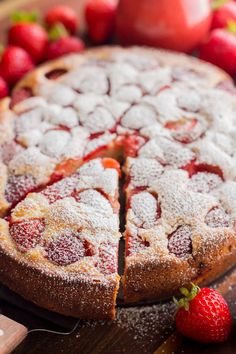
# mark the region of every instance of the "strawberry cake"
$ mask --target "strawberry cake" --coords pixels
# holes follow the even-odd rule
[[[116,298],[120,280],[118,273],[118,252],[120,238],[119,197],[126,200],[125,243],[125,267],[122,279],[125,303],[132,303],[165,299],[175,294],[181,285],[210,282],[236,263],[236,91],[230,78],[222,71],[211,65],[181,54],[143,48],[104,47],[90,50],[81,55],[71,55],[43,65],[26,76],[15,89],[11,97],[1,101],[0,118],[0,280],[14,291],[43,307],[67,315],[83,318],[114,318]],[[122,163],[123,179],[119,170]]]

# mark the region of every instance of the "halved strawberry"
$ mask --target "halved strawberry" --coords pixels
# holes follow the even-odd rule
[[[83,242],[79,237],[79,233],[76,234],[71,231],[68,231],[64,234],[60,235],[50,242],[46,249],[47,258],[54,263],[58,265],[65,266],[74,263],[78,261],[82,258],[86,256],[86,250]]]
[[[150,244],[148,241],[143,240],[138,236],[133,236],[126,233],[126,256],[130,256],[141,252],[151,245]]]
[[[169,235],[168,240],[168,246],[169,252],[174,254],[176,257],[181,258],[191,254],[192,250],[192,242],[191,238],[192,232],[191,227],[187,225],[182,225],[184,226],[179,226],[173,233]]]
[[[116,246],[108,243],[101,243],[100,247],[99,248],[99,262],[97,266],[103,274],[112,274],[116,272],[117,270],[117,262],[118,264],[117,255],[117,251]]]
[[[72,177],[68,177],[60,181],[49,186],[41,192],[48,200],[50,204],[54,203],[58,200],[71,196],[76,186],[77,179],[73,176]]]
[[[7,184],[5,190],[5,196],[7,201],[13,205],[11,206],[13,206],[20,201],[29,193],[33,191],[37,186],[36,182],[33,176],[31,175],[20,175],[18,176],[14,175],[10,175],[8,179]]]
[[[182,143],[187,144],[199,137],[202,132],[200,129],[198,134],[193,134],[194,129],[197,125],[198,123],[197,119],[187,119],[183,118],[183,119],[176,121],[171,121],[166,123],[165,126],[166,128],[171,130],[172,132],[173,130],[173,135],[174,139]]]
[[[218,174],[207,172],[198,172],[192,176],[190,182],[190,187],[193,191],[201,193],[208,193],[212,190],[218,186],[222,183],[222,179],[218,176]]]
[[[36,218],[38,219],[31,219],[24,221],[19,222],[15,222],[10,225],[10,234],[13,239],[16,243],[17,247],[20,251],[24,253],[37,246],[37,245],[40,241],[42,237],[45,226],[44,224],[44,220],[42,219]]]
[[[223,208],[217,207],[215,207],[209,211],[205,218],[205,222],[208,226],[213,228],[222,227],[229,227],[230,225],[230,219],[229,215],[225,212]]]
[[[127,206],[129,205],[130,209],[132,209],[133,214],[136,218],[132,221],[139,227],[144,228],[153,228],[161,217],[161,207],[158,201],[158,197],[156,194],[145,191],[138,191],[136,190],[131,192],[131,195],[127,202]]]

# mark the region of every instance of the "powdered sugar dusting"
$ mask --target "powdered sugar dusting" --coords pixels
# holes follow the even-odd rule
[[[117,314],[117,318],[114,323],[120,328],[121,328],[133,336],[134,340],[141,344],[145,340],[153,341],[157,338],[154,337],[161,336],[163,340],[173,329],[174,316],[176,309],[175,305],[172,303],[165,303],[151,306],[147,306],[126,308],[122,308],[118,309]]]
[[[24,223],[30,232],[15,232],[12,225],[12,238],[4,231],[5,240],[15,257],[27,263],[34,262],[46,272],[50,269],[64,278],[83,277],[88,281],[95,279],[107,284],[117,283],[117,252],[119,235],[118,204],[118,174],[115,168],[104,168],[101,160],[94,157],[107,155],[116,157],[125,156],[124,171],[126,175],[127,210],[126,220],[127,256],[125,284],[133,297],[137,298],[140,285],[141,298],[150,297],[149,289],[157,289],[157,283],[166,290],[162,277],[173,285],[173,289],[180,286],[179,277],[172,279],[171,268],[179,270],[182,282],[188,282],[199,275],[197,255],[199,250],[211,258],[211,249],[227,242],[229,234],[233,235],[236,215],[236,122],[235,118],[236,104],[235,95],[220,88],[219,81],[223,78],[213,69],[205,70],[203,64],[196,65],[186,59],[178,60],[174,56],[143,49],[104,50],[99,53],[69,56],[62,59],[62,74],[54,80],[41,69],[33,77],[33,85],[27,89],[30,94],[6,112],[0,113],[0,157],[4,171],[0,177],[0,199],[11,208],[11,219],[6,219],[6,225]],[[152,280],[145,272],[144,265],[149,262],[148,274],[153,274]],[[0,204],[0,213],[4,213],[8,206]],[[130,310],[129,318],[133,318],[134,326],[139,326]],[[126,316],[121,310],[118,316],[119,321]],[[155,319],[150,307],[149,317]],[[43,219],[43,228],[37,224]],[[86,301],[80,307],[87,306]]]
[[[169,236],[168,244],[168,248],[170,252],[174,254],[178,257],[185,257],[191,254],[192,248],[192,243],[191,238],[192,234],[191,229],[189,226],[185,225],[180,227],[177,230]]]

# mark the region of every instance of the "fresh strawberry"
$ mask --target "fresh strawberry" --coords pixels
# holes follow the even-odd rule
[[[234,75],[236,74],[236,36],[232,33],[231,33],[224,29],[215,29],[210,33],[208,38],[205,43],[201,46],[200,51],[200,58],[204,60],[208,61],[218,66],[228,72],[229,74]]]
[[[230,1],[228,2],[222,4],[224,5],[221,6],[216,6],[215,11],[213,11],[212,25],[212,29],[219,28],[224,28],[228,26],[229,21],[235,21],[236,23],[236,2],[234,1]],[[217,5],[218,4],[214,2],[213,1],[213,10],[214,8],[214,3]]]
[[[65,5],[59,5],[54,7],[47,12],[45,17],[45,21],[48,25],[49,27],[53,26],[58,23],[62,23],[67,30],[72,34],[76,33],[75,32],[78,27],[78,17],[76,13],[72,8]]]
[[[48,46],[46,55],[47,59],[54,59],[63,55],[71,53],[78,53],[84,50],[84,44],[82,40],[76,37],[62,37],[51,43]]]
[[[115,25],[115,21],[117,5],[116,1],[112,0],[89,0],[86,6],[85,11],[85,15],[88,28],[89,38],[96,44],[100,44],[106,41],[113,34]]]
[[[1,77],[0,78],[0,99],[4,98],[4,97],[8,96],[9,90],[8,91],[8,86],[5,80]]]
[[[8,41],[10,45],[17,46],[22,48],[26,50],[31,56],[34,62],[37,63],[41,61],[44,57],[47,44],[48,38],[47,34],[43,27],[35,23],[16,23],[10,28],[8,36]]]
[[[231,331],[232,319],[228,305],[224,299],[216,290],[208,288],[200,288],[193,284],[191,291],[181,287],[180,291],[185,297],[178,301],[174,299],[175,303],[179,306],[175,318],[177,330],[184,335],[197,341],[206,343],[209,342],[221,342],[227,339]]]
[[[2,56],[0,64],[0,71],[1,75],[7,82],[10,86],[14,85],[17,81],[23,77],[27,72],[31,70],[34,66],[33,62],[29,54],[23,49],[19,47],[14,46],[10,46],[5,49],[5,50]]]

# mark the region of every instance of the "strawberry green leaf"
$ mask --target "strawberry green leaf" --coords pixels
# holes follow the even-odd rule
[[[192,283],[191,282],[192,287],[190,293],[188,297],[189,302],[190,301],[194,298],[195,298],[198,293],[199,293],[200,289],[198,286]]]
[[[190,295],[188,294],[190,294],[188,289],[186,288],[182,288],[184,287],[180,288],[180,290],[181,294],[182,294],[187,297]]]
[[[64,37],[68,37],[69,35],[69,34],[65,27],[62,23],[57,23],[50,29],[48,33],[48,37],[50,41],[55,41],[59,39],[60,38]]]
[[[18,11],[13,13],[12,12],[11,19],[13,23],[28,23],[37,22],[39,19],[39,13],[36,11],[28,12],[22,11]]]
[[[227,23],[227,28],[226,26],[227,31],[228,31],[233,34],[236,35],[236,22],[232,20],[229,20]]]
[[[179,289],[182,295],[184,295],[184,297],[178,300],[175,298],[173,298],[174,303],[180,308],[183,307],[187,312],[189,309],[189,304],[196,296],[199,293],[200,289],[198,286],[192,283],[191,284],[192,286],[190,291],[186,288],[183,287]]]
[[[223,6],[224,4],[230,1],[231,0],[213,0],[211,4],[211,6],[212,10],[216,10]]]

